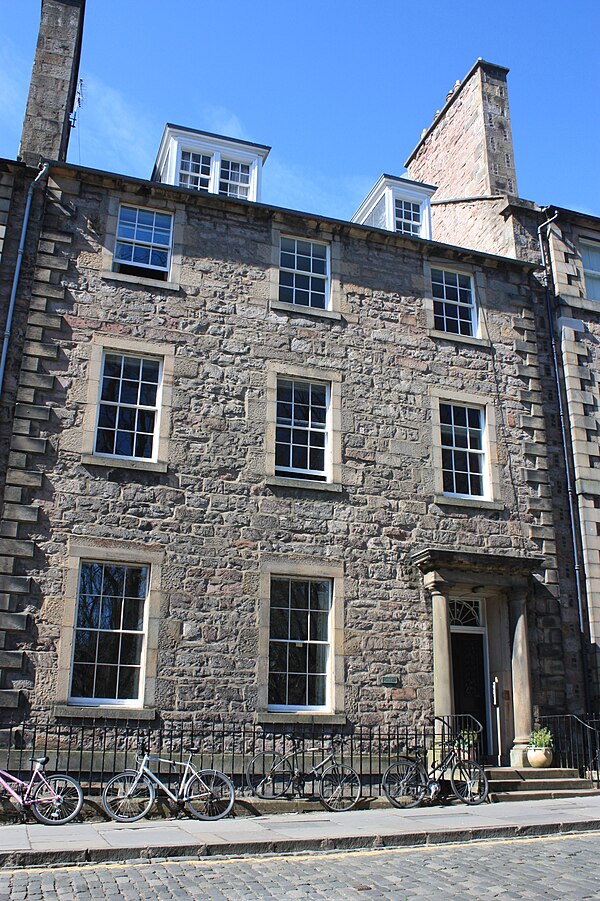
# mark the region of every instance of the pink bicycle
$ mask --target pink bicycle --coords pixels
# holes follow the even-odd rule
[[[72,821],[81,810],[84,799],[81,787],[75,779],[65,774],[45,775],[44,766],[49,761],[49,757],[32,757],[33,768],[29,782],[24,781],[4,770],[0,770],[0,786],[15,802],[18,808],[22,810],[30,808],[38,821],[46,825],[61,825]]]

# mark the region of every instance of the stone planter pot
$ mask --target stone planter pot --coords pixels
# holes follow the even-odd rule
[[[536,768],[541,768],[548,767],[551,765],[553,758],[553,750],[550,748],[527,748],[527,759],[530,766]]]

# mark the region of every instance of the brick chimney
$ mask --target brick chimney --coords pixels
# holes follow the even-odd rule
[[[29,165],[37,165],[41,157],[62,161],[66,160],[70,131],[69,118],[74,106],[78,76],[85,5],[85,0],[42,0],[40,26],[18,156]]]

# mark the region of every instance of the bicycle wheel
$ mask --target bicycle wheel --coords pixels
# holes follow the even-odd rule
[[[155,787],[146,775],[139,777],[137,771],[127,771],[113,777],[105,786],[102,796],[102,802],[104,809],[111,818],[118,822],[132,822],[140,819],[146,815],[151,808],[155,798]]]
[[[407,758],[399,758],[387,768],[382,780],[382,785],[385,795],[392,805],[400,809],[408,809],[418,806],[422,801],[426,792],[426,783],[416,762]]]
[[[473,761],[458,761],[454,766],[451,772],[451,787],[455,795],[463,802],[470,805],[476,805],[485,801],[488,795],[488,779],[482,767]]]
[[[264,798],[278,798],[283,796],[290,788],[293,778],[293,771],[289,759],[278,754],[266,753],[260,753],[251,760],[246,771],[247,784],[253,795]]]
[[[65,824],[73,820],[81,810],[84,801],[83,792],[78,782],[72,777],[62,774],[44,775],[45,782],[40,782],[34,792],[31,807],[33,814],[39,822],[48,825],[56,825]]]
[[[361,783],[358,774],[348,765],[334,763],[323,771],[320,781],[319,792],[321,801],[326,808],[332,811],[347,811],[353,808],[359,800],[361,795]]]
[[[189,783],[185,799],[186,806],[191,814],[202,820],[216,820],[228,815],[233,808],[235,797],[234,785],[226,775],[217,770],[200,770]]]

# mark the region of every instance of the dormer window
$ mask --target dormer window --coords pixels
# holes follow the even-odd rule
[[[360,224],[384,229],[413,237],[431,239],[431,221],[430,198],[435,191],[435,187],[395,176],[383,175],[381,177],[353,217],[352,221]]]
[[[198,191],[246,200],[257,201],[260,197],[260,184],[262,165],[270,151],[269,147],[167,124],[153,174],[153,180]]]
[[[409,201],[396,197],[395,200],[395,231],[402,234],[407,234],[416,237],[421,237],[421,232],[422,219],[421,210],[421,204],[416,202]]]

